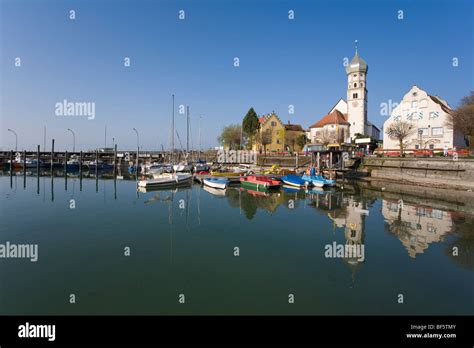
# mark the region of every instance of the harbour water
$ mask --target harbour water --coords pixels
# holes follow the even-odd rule
[[[0,315],[30,314],[43,315],[102,314],[106,315],[127,314],[161,315],[188,314],[275,314],[290,315],[427,314],[474,315],[473,291],[474,287],[474,217],[469,211],[433,200],[400,197],[367,190],[356,185],[309,192],[286,189],[265,193],[243,190],[238,186],[222,191],[213,191],[196,184],[189,187],[137,193],[135,180],[60,178],[4,175],[0,177],[1,197],[0,243],[34,244],[38,245],[38,259],[0,258]],[[327,250],[334,245],[363,245],[364,257],[328,257]],[[71,304],[71,293],[76,299]]]

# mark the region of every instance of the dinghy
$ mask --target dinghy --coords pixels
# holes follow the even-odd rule
[[[241,178],[240,179],[241,185],[248,188],[255,189],[265,189],[278,188],[281,184],[282,183],[278,180],[273,179],[265,176],[249,176]]]
[[[323,179],[322,180],[319,176],[311,175],[304,175],[303,174],[302,179],[306,181],[313,186],[318,187],[324,187],[325,183]]]
[[[225,178],[204,178],[203,181],[204,185],[214,188],[223,189],[225,189],[229,183],[229,179]]]
[[[305,187],[309,185],[309,182],[303,179],[302,176],[301,176],[294,174],[289,174],[282,177],[281,178],[281,179],[283,182],[284,183],[291,186],[301,187]]]

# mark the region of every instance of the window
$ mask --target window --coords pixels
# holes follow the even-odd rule
[[[353,98],[356,99],[358,98],[358,93],[353,93]]]
[[[443,127],[433,127],[432,130],[432,135],[435,136],[442,136],[443,134]]]
[[[277,144],[280,144],[280,140],[278,138],[276,141]]]
[[[276,126],[276,122],[274,121],[272,121],[271,124],[272,127]]]
[[[351,230],[351,238],[355,238],[356,236],[356,232],[357,234],[356,230]]]
[[[415,149],[419,149],[419,145],[417,143],[415,146]]]
[[[357,83],[354,83],[354,88],[358,87],[357,86]]]
[[[417,95],[417,92],[413,92],[412,95],[414,97],[418,96]]]
[[[430,112],[429,117],[431,119],[435,119],[439,117],[439,112]]]
[[[418,101],[417,100],[413,100],[411,104],[412,109],[413,108],[417,108],[418,106]]]
[[[429,147],[432,151],[434,148],[434,144],[430,144]]]
[[[353,74],[353,77],[357,77],[357,74]]]
[[[418,135],[427,136],[429,135],[428,128],[419,128],[418,131]]]
[[[394,115],[393,117],[394,121],[400,121],[401,120],[401,116],[399,115]]]

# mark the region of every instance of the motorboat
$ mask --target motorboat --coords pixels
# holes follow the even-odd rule
[[[276,180],[270,177],[264,176],[246,176],[248,177],[244,177],[240,178],[240,182],[242,186],[253,189],[267,189],[276,188],[280,187],[281,183],[279,180]]]
[[[141,180],[137,183],[139,187],[150,187],[169,186],[173,186],[191,183],[192,174],[188,173],[164,173],[160,174],[154,174],[152,179]]]
[[[203,184],[210,187],[220,189],[225,189],[228,185],[230,181],[226,178],[206,178],[204,179],[203,180]]]

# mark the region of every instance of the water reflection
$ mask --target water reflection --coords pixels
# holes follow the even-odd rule
[[[390,235],[396,237],[406,250],[408,256],[414,259],[427,252],[431,245],[444,243],[444,254],[457,265],[470,270],[474,270],[474,223],[472,215],[455,209],[449,209],[435,201],[426,204],[426,200],[420,202],[414,197],[408,200],[381,197],[361,188],[356,184],[351,186],[347,185],[344,190],[338,189],[325,190],[321,189],[301,190],[291,187],[283,186],[280,190],[260,191],[241,188],[239,185],[230,186],[225,191],[195,184],[177,189],[149,189],[139,188],[135,202],[139,204],[139,193],[144,195],[142,204],[149,205],[159,202],[167,204],[169,213],[168,223],[173,224],[173,206],[181,203],[174,200],[179,192],[185,193],[185,204],[178,217],[185,220],[187,228],[189,219],[196,213],[199,226],[201,222],[201,201],[205,196],[226,201],[229,207],[236,209],[249,221],[254,220],[260,212],[270,216],[282,209],[291,217],[292,211],[309,208],[318,215],[329,220],[334,234],[339,229],[343,231],[345,245],[353,246],[364,245],[367,238],[371,238],[366,232],[366,221],[372,212],[374,204],[379,200],[385,229]],[[119,196],[116,181],[125,180],[135,181],[135,176],[128,173],[98,172],[80,171],[70,172],[57,169],[53,170],[3,172],[3,176],[10,176],[10,192],[15,193],[18,189],[18,176],[23,176],[23,188],[26,189],[28,176],[36,176],[35,185],[37,196],[42,190],[43,202],[46,198],[45,177],[41,188],[40,177],[44,176],[50,179],[50,200],[54,203],[56,190],[63,188],[70,193],[69,197],[73,200],[77,195],[75,182],[79,180],[79,192],[83,191],[82,180],[95,180],[95,192],[99,192],[99,182],[109,180],[113,181],[112,199],[117,200]],[[360,261],[357,257],[344,257],[343,261],[351,268],[353,277],[365,260]],[[104,183],[102,190],[104,205],[107,201],[109,194]],[[64,186],[54,184],[58,180],[64,180]]]

